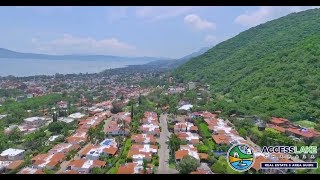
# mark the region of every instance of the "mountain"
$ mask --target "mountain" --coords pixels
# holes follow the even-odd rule
[[[213,109],[221,109],[227,114],[237,113],[239,114],[258,115],[267,118],[274,116],[284,117],[293,120],[309,119],[310,120],[320,119],[320,9],[313,9],[302,12],[293,13],[275,20],[270,21],[252,28],[240,33],[236,36],[221,43],[215,46],[203,54],[190,60],[175,70],[173,74],[176,79],[181,82],[196,81],[210,84],[210,89],[216,97],[213,103],[207,106]]]
[[[163,60],[153,61],[143,65],[141,65],[149,68],[166,69],[172,69],[176,68],[185,63],[194,57],[198,56],[204,53],[211,48],[207,47],[203,47],[205,48],[202,48],[198,51],[194,52],[191,54],[185,56],[181,58],[173,60]]]
[[[43,54],[25,53],[17,52],[2,48],[0,48],[0,58],[19,59],[36,59],[57,60],[96,60],[121,61],[127,61],[129,62],[133,60],[134,61],[139,62],[142,64],[147,63],[153,61],[163,60],[167,60],[168,58],[147,57],[124,57],[105,55],[51,55]]]

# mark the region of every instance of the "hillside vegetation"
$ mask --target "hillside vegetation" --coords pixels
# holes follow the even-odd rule
[[[227,113],[235,113],[253,115],[260,115],[265,117],[276,116],[285,117],[291,120],[296,120],[307,119],[311,120],[320,119],[320,9],[314,9],[298,13],[294,13],[278,19],[260,25],[243,32],[236,36],[215,46],[202,55],[192,59],[174,71],[173,74],[178,80],[183,82],[194,81],[210,83],[212,93],[219,96],[219,100],[216,99],[210,106],[224,110]]]

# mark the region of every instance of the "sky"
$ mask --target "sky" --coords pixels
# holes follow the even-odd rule
[[[47,6],[25,7],[20,6],[18,7],[0,7],[0,19],[1,25],[0,32],[1,36],[0,47],[20,52],[26,52],[52,54],[94,54],[124,56],[149,56],[158,57],[179,58],[192,53],[204,47],[213,46],[236,35],[241,32],[259,24],[284,16],[290,13],[297,12],[317,7],[305,6],[302,7],[292,6],[287,7],[281,6],[276,7],[270,6],[263,7],[247,6],[220,6],[216,7],[210,6],[165,6],[127,7],[123,6],[99,7],[64,6],[51,7]]]

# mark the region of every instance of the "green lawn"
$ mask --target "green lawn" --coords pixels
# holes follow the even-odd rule
[[[280,133],[280,132],[274,129],[270,128],[268,128],[267,126],[266,131],[269,131],[275,133]]]
[[[316,125],[316,123],[306,120],[300,120],[302,121],[298,121],[294,122],[294,124],[302,126],[308,128],[314,128]]]

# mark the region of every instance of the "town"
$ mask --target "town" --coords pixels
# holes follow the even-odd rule
[[[261,169],[260,162],[299,162],[308,161],[293,157],[289,158],[282,158],[284,154],[266,153],[261,153],[261,147],[268,145],[319,145],[320,134],[317,130],[304,127],[291,122],[287,119],[280,117],[270,117],[270,119],[261,119],[257,116],[245,116],[237,114],[226,114],[223,109],[208,109],[203,105],[211,102],[213,98],[210,91],[210,85],[197,82],[190,82],[186,84],[176,82],[168,73],[156,72],[126,72],[118,73],[109,71],[97,74],[64,75],[24,77],[26,78],[4,77],[0,80],[1,95],[0,102],[0,151],[0,172],[7,174],[158,174],[200,174],[239,173],[230,168],[227,164],[227,151],[233,144],[247,144],[254,148],[256,158],[254,164],[248,173],[260,173],[267,174],[282,173],[300,173],[289,169]],[[319,152],[315,158],[309,161],[319,161]]]

